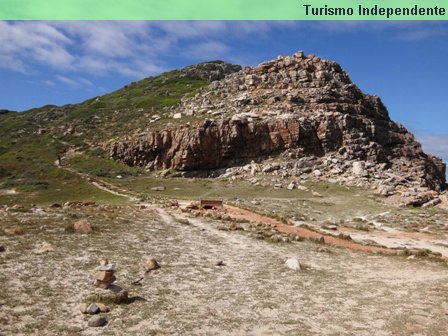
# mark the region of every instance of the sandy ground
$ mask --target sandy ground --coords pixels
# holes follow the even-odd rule
[[[42,214],[16,213],[15,218],[25,231],[23,235],[0,234],[0,245],[6,246],[6,251],[0,253],[0,281],[4,289],[0,294],[0,334],[7,335],[280,335],[445,335],[448,327],[448,269],[445,263],[422,259],[407,260],[403,257],[368,254],[329,246],[327,252],[319,252],[321,245],[310,242],[274,243],[255,239],[249,231],[228,231],[221,228],[227,224],[207,218],[188,218],[188,225],[183,220],[187,215],[173,210],[152,206],[148,209],[127,206],[108,209],[50,210]],[[130,304],[111,306],[111,312],[105,315],[109,322],[105,328],[87,328],[87,317],[78,312],[78,304],[90,290],[93,270],[101,257],[107,257],[117,265],[117,282],[140,299]],[[76,218],[88,218],[98,228],[94,233],[86,235],[65,233],[63,227]],[[131,282],[142,275],[142,261],[146,255],[153,255],[161,265],[160,269],[146,275],[141,286],[132,286]],[[310,268],[299,272],[288,269],[283,262],[290,257],[296,257]],[[44,254],[33,253],[34,248],[44,241],[54,244],[55,250]],[[3,229],[7,224],[3,212],[0,221]],[[216,266],[221,260],[225,266]]]

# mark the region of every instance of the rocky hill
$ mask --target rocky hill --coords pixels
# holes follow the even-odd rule
[[[231,74],[204,87],[194,97],[184,97],[179,105],[171,109],[169,119],[186,122],[175,127],[165,127],[159,130],[148,129],[140,134],[125,137],[109,144],[110,157],[130,165],[144,166],[150,169],[175,169],[180,171],[213,170],[232,167],[241,167],[227,170],[226,176],[235,175],[244,178],[253,175],[275,172],[285,177],[295,177],[299,179],[325,179],[331,182],[373,188],[385,195],[391,195],[400,191],[403,197],[411,196],[415,193],[426,194],[416,203],[426,201],[432,197],[430,190],[441,191],[445,184],[445,166],[440,159],[424,153],[421,146],[405,128],[390,119],[386,108],[378,97],[365,94],[350,80],[349,76],[337,63],[319,58],[313,55],[305,56],[303,52],[298,52],[291,56],[282,57]],[[192,117],[202,120],[193,124],[187,121]],[[278,157],[273,161],[263,161],[271,157]]]
[[[255,184],[265,186],[296,186],[306,180],[321,180],[337,184],[375,189],[383,195],[398,197],[398,203],[419,205],[433,200],[445,186],[445,167],[441,160],[423,152],[421,146],[407,130],[390,119],[387,110],[379,98],[362,93],[338,64],[299,52],[291,56],[283,57],[246,69],[219,61],[205,62],[131,83],[116,91],[81,103],[62,106],[49,105],[19,113],[0,110],[0,188],[9,187],[29,190],[58,188],[61,182],[60,172],[52,165],[58,156],[70,149],[85,153],[84,162],[85,169],[99,176],[113,176],[127,174],[139,174],[144,170],[177,170],[179,175],[217,176],[248,180]],[[128,167],[141,167],[135,171]]]

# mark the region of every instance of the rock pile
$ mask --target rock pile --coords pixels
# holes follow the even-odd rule
[[[163,169],[174,168],[181,171],[213,170],[244,165],[251,161],[262,162],[268,157],[287,154],[283,161],[301,174],[308,174],[310,178],[339,180],[343,184],[359,181],[367,187],[375,188],[385,195],[401,192],[400,187],[440,191],[445,185],[445,166],[439,158],[424,153],[420,145],[404,127],[392,121],[379,97],[364,94],[350,79],[348,74],[335,62],[321,59],[313,55],[305,56],[302,51],[291,56],[282,57],[229,75],[200,90],[194,97],[185,98],[173,112],[177,116],[195,116],[204,120],[195,125],[154,131],[149,130],[139,135],[127,137],[110,145],[110,157],[130,165],[144,166],[150,169]],[[269,173],[278,170],[276,166],[269,167],[262,164],[260,170],[252,166],[251,173]]]
[[[96,268],[94,285],[99,288],[108,289],[112,283],[117,279],[114,275],[115,272],[114,265],[109,263],[107,260],[103,260],[100,265]]]
[[[118,304],[129,303],[130,301],[127,291],[123,290],[120,286],[113,284],[116,279],[114,265],[110,263],[106,258],[100,262],[100,266],[95,268],[95,281],[94,283],[95,289],[83,298],[83,302],[79,306],[80,313],[93,315],[88,321],[88,326],[93,327],[101,327],[107,324],[106,318],[96,314],[107,313],[111,310],[106,304]]]

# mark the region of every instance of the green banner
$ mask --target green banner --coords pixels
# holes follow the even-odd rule
[[[0,0],[0,20],[7,20],[447,20],[448,0],[321,0]]]

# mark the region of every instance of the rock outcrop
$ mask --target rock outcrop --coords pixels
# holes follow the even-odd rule
[[[145,166],[149,169],[162,169],[173,168],[181,171],[210,170],[247,164],[252,161],[260,162],[268,157],[288,154],[282,158],[288,161],[287,168],[294,175],[310,174],[317,169],[319,178],[332,179],[340,183],[356,180],[364,181],[364,186],[377,188],[384,194],[392,194],[397,186],[428,189],[440,191],[445,185],[445,166],[439,158],[424,153],[420,145],[404,127],[392,121],[379,97],[363,94],[357,86],[352,83],[347,73],[335,62],[324,60],[312,55],[306,57],[301,51],[289,57],[283,57],[231,74],[201,90],[194,97],[184,98],[182,102],[172,113],[177,119],[187,115],[200,120],[196,124],[154,131],[148,130],[142,134],[122,139],[110,145],[110,157],[130,165]]]
[[[208,62],[200,63],[199,64],[186,67],[181,70],[182,74],[187,77],[200,79],[204,79],[211,82],[223,79],[226,76],[239,71],[242,69],[241,66],[232,64],[226,63],[222,61],[212,61]]]

